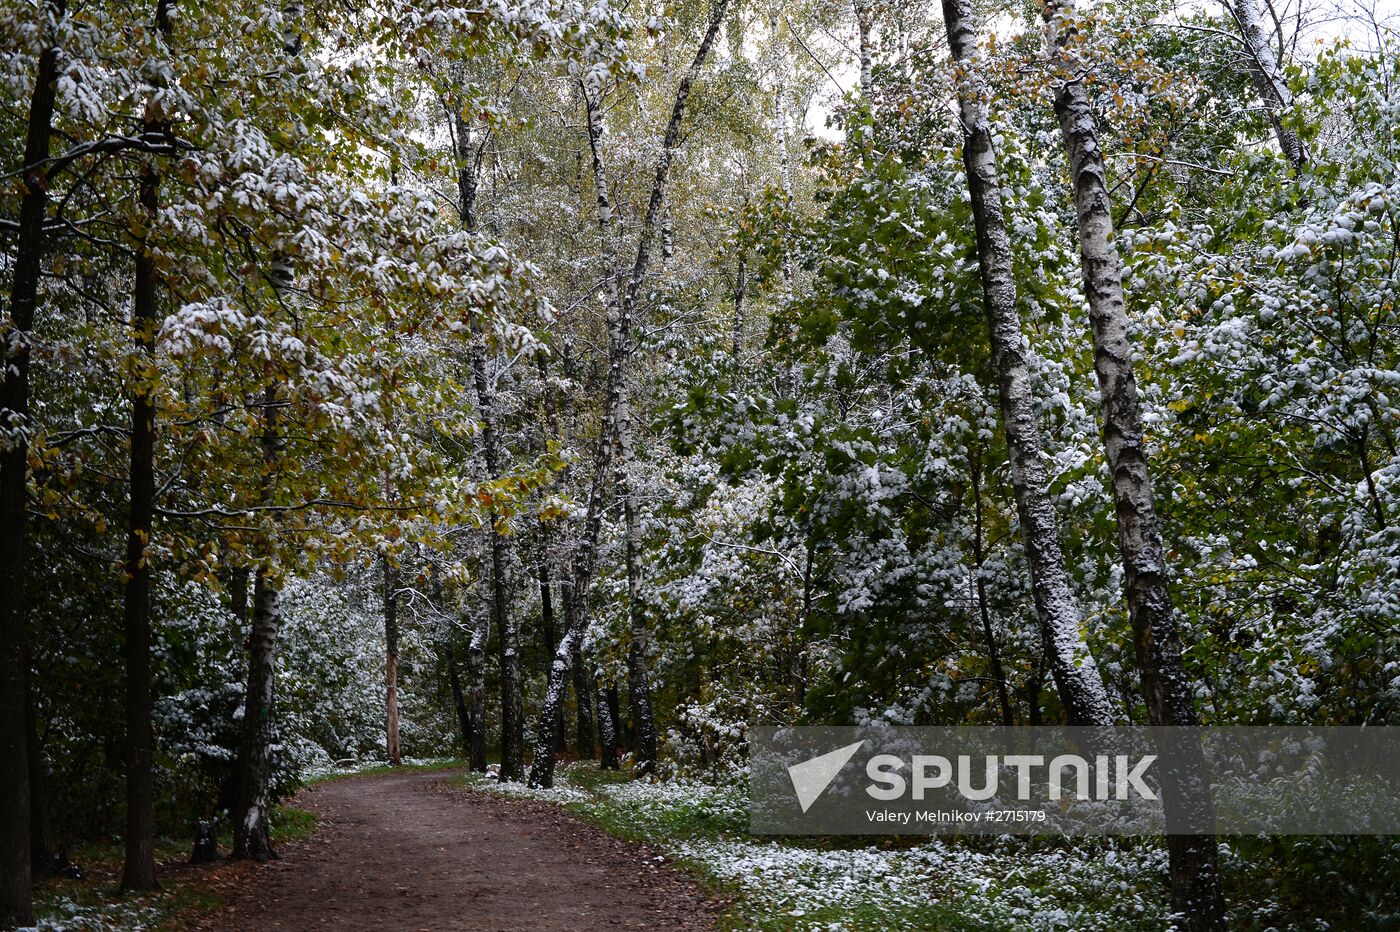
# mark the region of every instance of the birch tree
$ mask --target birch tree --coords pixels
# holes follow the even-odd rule
[[[1295,173],[1301,172],[1309,159],[1307,147],[1294,129],[1285,122],[1287,114],[1293,105],[1293,96],[1264,25],[1256,0],[1230,0],[1227,8],[1236,25],[1247,56],[1250,74],[1266,110],[1280,149]]]
[[[985,312],[998,382],[1003,429],[1008,447],[1016,503],[1044,645],[1054,680],[1072,725],[1110,725],[1115,720],[1097,665],[1083,637],[1082,613],[1066,570],[1057,518],[1048,493],[1049,483],[1026,357],[1029,349],[1020,321],[1012,259],[1012,246],[1007,230],[989,116],[987,83],[979,76],[977,40],[969,8],[963,0],[944,0],[944,21],[952,54],[959,67],[958,101],[963,135],[963,157],[976,231]]]
[[[1159,726],[1196,726],[1201,722],[1195,707],[1193,687],[1183,663],[1170,591],[1170,573],[1152,486],[1138,387],[1133,368],[1134,347],[1127,315],[1122,262],[1114,239],[1110,196],[1096,121],[1083,80],[1083,64],[1074,53],[1077,36],[1073,3],[1046,3],[1043,9],[1050,45],[1060,55],[1054,86],[1054,104],[1070,169],[1085,294],[1088,298],[1095,370],[1100,390],[1104,440],[1124,575],[1124,586],[1150,722]],[[1173,903],[1191,929],[1224,929],[1224,908],[1214,836],[1176,834],[1167,838],[1171,856]],[[1199,772],[1163,784],[1168,811],[1194,812],[1201,824],[1212,824],[1208,791]]]
[[[661,214],[674,153],[679,144],[682,125],[691,89],[705,62],[725,14],[728,0],[719,0],[710,12],[706,29],[691,64],[682,77],[673,104],[639,236],[636,257],[624,287],[611,286],[609,296],[610,333],[608,371],[602,419],[593,459],[593,475],[584,522],[575,550],[571,603],[572,616],[566,619],[566,629],[550,670],[529,781],[530,786],[552,787],[555,762],[555,736],[567,673],[573,658],[573,643],[582,636],[588,615],[588,602],[597,560],[597,544],[606,492],[615,453],[617,420],[622,409],[632,337],[633,316],[650,262],[652,243]],[[598,184],[595,163],[595,183],[600,221],[611,217],[604,184]],[[589,119],[590,144],[595,144],[596,122]]]

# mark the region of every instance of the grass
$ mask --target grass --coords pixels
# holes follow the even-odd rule
[[[384,775],[411,772],[426,772],[449,769],[465,769],[469,763],[463,758],[442,758],[440,759],[411,760],[396,766],[385,763],[326,772],[313,775],[303,781],[303,785],[308,786],[367,776]]]
[[[157,891],[130,893],[119,889],[124,852],[120,841],[93,842],[74,848],[69,858],[84,871],[81,879],[62,877],[44,879],[35,886],[35,905],[39,929],[90,930],[128,930],[143,929],[176,930],[187,927],[189,920],[218,908],[225,901],[215,882],[222,873],[238,867],[230,862],[196,866],[187,863],[192,841],[167,838],[157,839],[155,852],[161,886]],[[309,838],[316,829],[316,816],[309,811],[287,806],[275,808],[270,819],[274,844],[283,845]],[[221,850],[227,851],[232,841],[227,830],[220,837]]]

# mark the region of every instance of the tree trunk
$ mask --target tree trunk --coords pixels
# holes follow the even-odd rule
[[[275,653],[281,618],[278,589],[266,568],[259,568],[254,583],[253,614],[249,643],[248,683],[245,697],[237,797],[234,813],[234,842],[231,856],[236,859],[249,858],[262,862],[277,857],[271,843],[269,821],[271,757],[275,679]]]
[[[661,230],[662,249],[661,264],[663,270],[667,268],[674,257],[674,244],[670,210],[668,206],[663,212]]]
[[[488,519],[491,523],[490,542],[492,611],[498,632],[501,691],[501,780],[519,781],[525,778],[523,758],[523,703],[520,681],[518,635],[513,612],[508,545],[505,535],[497,526],[499,516],[495,507],[488,509]],[[488,476],[494,480],[502,477],[494,420],[494,402],[484,372],[484,354],[478,348],[473,354],[474,381],[482,422],[482,441]]]
[[[552,658],[557,650],[558,636],[552,590],[552,569],[551,565],[553,530],[551,522],[540,520],[538,536],[537,576],[541,603],[541,632],[544,639],[545,656]],[[536,361],[541,384],[541,416],[537,430],[532,435],[536,440],[536,456],[548,449],[548,436],[560,437],[560,426],[554,401],[549,385],[549,376],[545,353],[536,354]],[[556,750],[562,752],[567,750],[566,732],[562,720],[556,726]],[[565,714],[561,704],[560,713],[561,717]]]
[[[468,694],[471,725],[469,757],[469,769],[484,774],[487,770],[486,735],[486,705],[485,652],[490,633],[489,613],[483,613],[475,625],[468,647]]]
[[[999,398],[1018,514],[1028,562],[1035,605],[1055,683],[1071,725],[1112,725],[1113,713],[1101,676],[1081,632],[1082,615],[1065,566],[1057,518],[1048,493],[1049,481],[1044,464],[1046,457],[1031,392],[1028,342],[1022,330],[1013,269],[1012,247],[1006,228],[1001,189],[989,121],[986,85],[978,71],[976,37],[968,0],[942,0],[949,45],[961,71],[958,87],[959,107],[964,134],[963,153],[974,220],[985,311],[999,387]]]
[[[618,697],[616,687],[610,683],[605,687],[598,687],[598,701],[600,744],[600,768],[604,770],[616,770],[620,768],[617,751],[619,742],[620,721]]]
[[[248,606],[248,588],[250,573],[248,567],[236,567],[229,571],[225,584],[229,598],[229,608],[240,629],[247,624]]]
[[[593,703],[594,689],[583,657],[581,639],[576,639],[571,646],[572,677],[576,701],[576,752],[580,759],[591,759],[595,756]],[[571,616],[570,606],[571,600],[569,587],[561,585],[561,596],[566,619]]]
[[[982,573],[984,558],[984,526],[981,493],[982,459],[980,447],[971,456],[972,491],[974,499],[974,533],[973,544],[975,596],[1001,712],[1001,719],[1004,726],[1012,726],[1014,722],[1005,674],[990,615],[985,580]]]
[[[573,658],[573,643],[581,638],[587,622],[590,591],[596,565],[598,535],[601,526],[607,481],[611,474],[619,412],[622,406],[628,358],[630,353],[632,316],[650,260],[650,252],[666,191],[672,159],[680,140],[681,126],[690,90],[704,63],[727,8],[728,0],[719,0],[712,11],[704,37],[677,90],[638,243],[636,259],[621,299],[609,303],[610,330],[609,365],[602,421],[594,457],[594,471],[582,535],[575,550],[572,585],[571,616],[550,671],[529,781],[530,786],[551,787],[556,761],[554,731],[559,725],[566,676]],[[602,175],[598,144],[600,136],[597,108],[589,94],[584,93],[594,164],[599,226],[606,232],[611,216]]]
[[[747,295],[748,285],[747,249],[741,247],[738,259],[734,295],[734,314],[732,320],[732,333],[731,337],[732,345],[731,354],[736,361],[740,358],[742,346],[742,338],[744,326],[744,306]]]
[[[453,649],[450,642],[446,644],[444,658],[448,667],[449,683],[462,744],[462,753],[469,761],[472,751],[472,737],[473,731],[470,712],[466,700]]]
[[[398,692],[398,660],[399,626],[397,611],[397,575],[387,556],[382,558],[383,586],[383,613],[385,632],[386,670],[386,752],[390,766],[399,766],[400,762]]]
[[[160,176],[149,155],[141,165],[137,192],[143,227],[135,252],[131,324],[137,367],[132,377],[128,531],[124,572],[124,625],[126,728],[126,831],[122,889],[145,890],[157,888],[154,853],[154,740],[152,720],[151,667],[152,630],[151,607],[152,574],[148,554],[151,540],[155,502],[155,412],[153,398],[158,373],[154,346],[158,312],[157,272],[149,238],[157,219]],[[169,127],[153,101],[148,106],[142,134],[148,137],[168,135]],[[174,0],[159,0],[155,20],[158,31],[168,41],[171,29],[169,10]]]
[[[501,703],[501,759],[500,776],[502,780],[519,781],[525,778],[523,758],[523,701],[519,663],[518,633],[513,614],[508,542],[498,523],[500,516],[494,506],[487,509],[490,523],[491,609],[499,636]],[[496,427],[495,397],[486,373],[485,338],[475,321],[469,362],[481,425],[482,452],[488,478],[493,481],[502,478],[500,448]],[[475,155],[471,150],[470,127],[459,116],[457,123],[459,214],[464,229],[473,233],[477,178]]]
[[[546,656],[553,657],[557,650],[557,633],[553,602],[551,578],[548,557],[547,534],[542,530],[538,569],[538,578],[541,603],[541,623],[542,635],[545,642]],[[567,749],[565,732],[561,721],[556,727],[556,750],[561,752]],[[562,705],[559,714],[563,715]]]
[[[1265,106],[1279,146],[1295,173],[1301,171],[1310,158],[1306,145],[1293,130],[1285,126],[1282,120],[1284,113],[1293,103],[1292,94],[1262,23],[1256,0],[1226,0],[1226,5],[1239,30],[1246,52],[1251,76]]]
[[[1120,255],[1113,240],[1111,205],[1095,118],[1082,80],[1061,80],[1056,87],[1055,102],[1073,183],[1084,285],[1089,304],[1095,363],[1103,411],[1105,448],[1114,501],[1126,594],[1150,724],[1157,726],[1192,726],[1200,724],[1183,661],[1169,589],[1169,572],[1153,493],[1134,371]],[[1173,904],[1191,932],[1224,929],[1224,909],[1214,835],[1169,835]],[[1169,818],[1176,812],[1197,823],[1213,825],[1211,802],[1199,770],[1163,781],[1164,804]],[[1065,50],[1073,43],[1072,4],[1047,3],[1044,10],[1051,40],[1064,56],[1063,65],[1078,68]]]
[[[640,513],[629,469],[633,459],[634,427],[629,399],[625,396],[618,420],[619,440],[619,489],[624,501],[626,567],[627,571],[630,639],[627,657],[630,710],[636,734],[634,750],[637,762],[636,772],[639,777],[654,774],[657,760],[657,738],[651,701],[648,666],[649,631],[645,603],[642,596],[643,572]]]
[[[41,744],[39,739],[37,718],[34,706],[34,694],[30,690],[26,717],[27,747],[30,800],[30,861],[34,879],[46,878],[55,872],[55,856],[48,802],[47,786],[49,778]]]
[[[595,755],[593,700],[592,678],[583,661],[582,637],[572,643],[571,664],[576,702],[576,751],[581,759],[592,759]],[[571,442],[576,436],[576,410],[572,391],[563,394],[564,427]],[[560,594],[566,625],[573,616],[572,601],[572,579],[567,569],[560,578]],[[565,377],[571,387],[576,376],[571,342],[566,335],[561,355]],[[566,567],[572,568],[573,547],[567,549]]]
[[[0,601],[0,784],[7,788],[0,795],[0,926],[32,924],[30,811],[31,796],[27,714],[30,707],[26,589],[27,529],[27,493],[29,434],[29,335],[33,325],[43,253],[47,195],[43,164],[49,156],[58,61],[57,49],[51,46],[40,53],[30,104],[24,155],[23,190],[9,310],[10,324],[3,334],[4,355],[0,387],[0,424],[8,435],[0,449],[0,591],[7,593]],[[48,0],[42,15],[56,26],[66,14],[66,0]],[[44,34],[53,35],[46,23]]]
[[[122,888],[140,890],[155,888],[153,801],[153,745],[151,679],[151,569],[146,554],[151,539],[155,492],[155,414],[151,396],[154,373],[154,332],[157,309],[156,274],[151,253],[144,243],[137,248],[134,282],[134,297],[131,323],[141,370],[134,375],[138,385],[132,398],[129,480],[129,516],[125,567],[124,618],[126,681],[126,844]],[[148,166],[142,172],[139,200],[150,224],[155,219],[158,175]]]
[[[853,4],[858,35],[859,78],[862,101],[869,105],[873,84],[873,63],[874,51],[871,33],[873,28],[872,17],[871,0],[854,0]]]

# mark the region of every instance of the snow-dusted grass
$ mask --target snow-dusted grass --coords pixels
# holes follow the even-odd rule
[[[899,838],[863,840],[753,837],[747,834],[747,799],[743,787],[687,782],[646,783],[601,773],[592,765],[572,764],[561,767],[557,787],[547,792],[487,784],[492,791],[554,800],[615,834],[656,845],[737,900],[729,921],[736,928],[825,930],[862,929],[1162,930],[1171,927],[1166,888],[1166,855],[1158,846],[1119,841],[1050,842],[1024,838],[916,839]]]
[[[328,765],[314,766],[303,771],[300,776],[301,782],[306,785],[332,780],[409,771],[425,771],[466,767],[466,761],[458,758],[403,758],[400,765],[391,765],[385,760],[336,761]]]
[[[41,881],[34,889],[38,931],[47,932],[141,932],[145,930],[184,928],[189,919],[213,909],[223,902],[219,894],[210,888],[207,869],[184,866],[190,852],[189,839],[156,838],[156,853],[161,889],[148,893],[123,894],[118,888],[124,849],[116,842],[86,844],[71,851],[72,860],[85,872],[81,879],[52,878]],[[281,845],[304,839],[315,830],[316,818],[310,811],[278,806],[272,814],[271,823],[274,844]],[[227,830],[220,837],[221,851],[227,852],[232,840]]]
[[[36,927],[39,932],[78,932],[137,932],[155,927],[166,913],[160,906],[141,903],[85,903],[64,897],[45,904],[45,915],[37,921]]]

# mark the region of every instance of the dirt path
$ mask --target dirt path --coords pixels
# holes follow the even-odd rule
[[[316,812],[319,826],[313,838],[281,850],[281,859],[253,872],[203,928],[213,930],[460,930],[712,929],[718,907],[647,847],[622,842],[572,817],[553,804],[527,800],[504,800],[449,785],[450,771],[346,779],[322,784],[301,793],[293,804]]]

